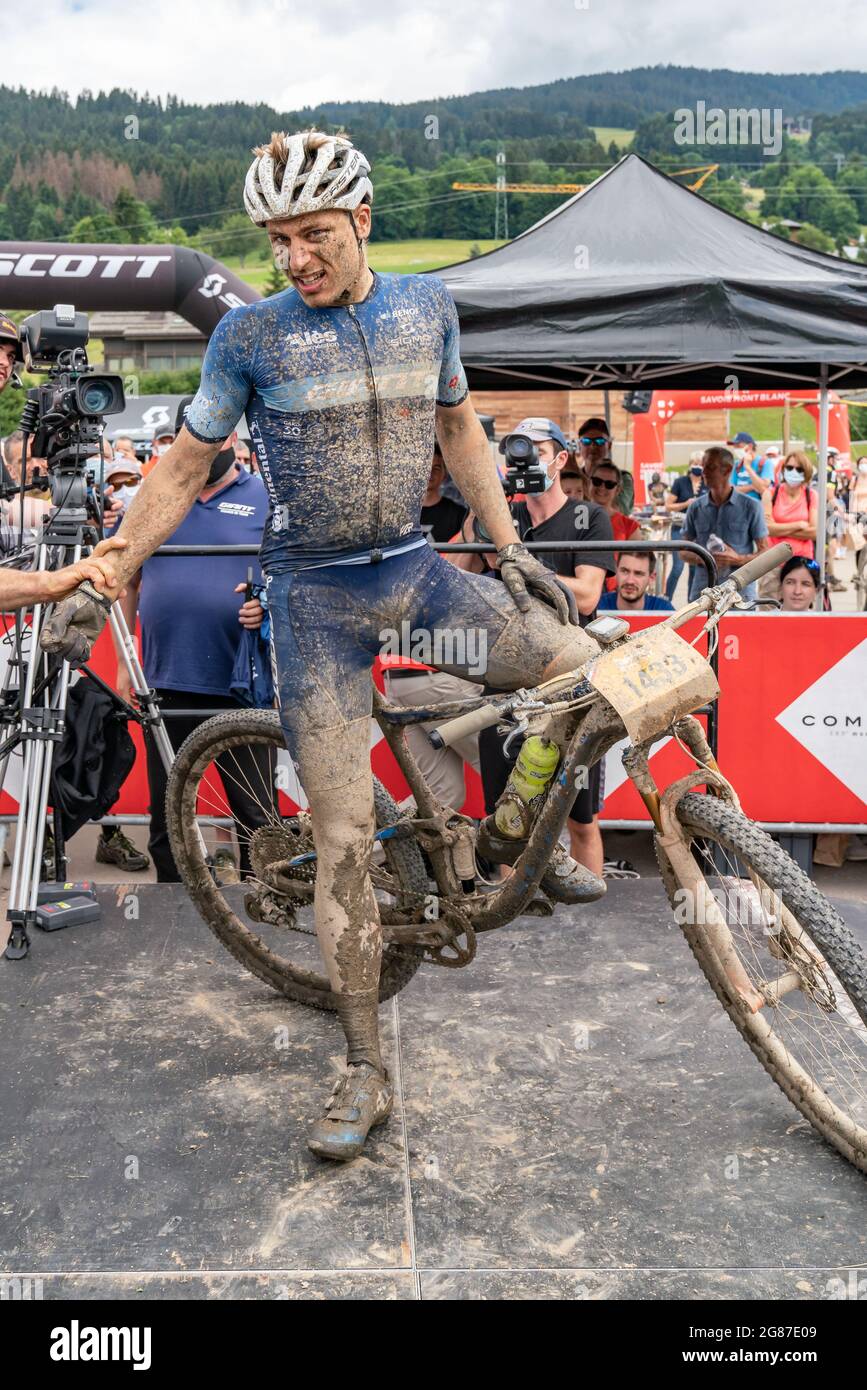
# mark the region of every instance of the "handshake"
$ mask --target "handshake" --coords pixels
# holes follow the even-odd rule
[[[99,542],[90,555],[56,572],[47,574],[43,601],[54,601],[58,604],[44,624],[40,636],[40,646],[47,654],[63,656],[74,667],[85,664],[110,612],[112,602],[118,597],[120,587],[118,577],[111,562],[111,552],[126,547],[126,538],[111,537]]]

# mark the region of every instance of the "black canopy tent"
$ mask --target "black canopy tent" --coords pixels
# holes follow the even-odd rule
[[[743,389],[804,384],[820,387],[817,556],[824,570],[827,479],[828,391],[867,387],[867,267],[797,246],[726,213],[632,153],[509,244],[483,256],[437,271],[454,296],[461,324],[461,355],[472,389],[592,388],[637,385],[676,389],[722,389],[733,376]]]
[[[471,386],[477,389],[592,388],[620,385],[655,385],[671,389],[722,388],[732,372],[749,388],[806,383],[839,389],[867,387],[867,268],[788,243],[721,210],[631,153],[589,186],[509,244],[484,256],[437,271],[455,298],[461,325],[461,353]]]

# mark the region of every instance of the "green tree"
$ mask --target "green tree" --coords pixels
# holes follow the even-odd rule
[[[710,202],[724,210],[745,219],[747,211],[746,199],[739,181],[732,179],[724,179],[717,182],[709,180],[699,192]]]
[[[857,236],[860,230],[857,208],[851,198],[840,192],[831,180],[815,165],[806,164],[793,168],[788,178],[775,190],[768,190],[763,207],[764,214],[809,223],[831,237],[833,244],[840,246],[851,237]]]
[[[798,244],[813,250],[829,253],[835,253],[836,245],[834,239],[818,227],[804,222],[795,234],[795,238]]]
[[[122,243],[152,244],[161,240],[157,225],[149,208],[126,189],[121,189],[116,198],[112,208],[112,216],[119,234],[117,240]]]
[[[67,238],[70,242],[81,243],[116,243],[128,240],[120,232],[112,217],[105,211],[84,217],[74,224],[67,234]]]
[[[48,204],[39,203],[34,210],[28,229],[27,235],[29,240],[38,241],[49,241],[58,235],[59,225],[56,209]]]

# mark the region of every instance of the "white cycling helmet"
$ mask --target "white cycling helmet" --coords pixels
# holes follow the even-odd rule
[[[290,217],[326,209],[354,209],[365,197],[372,198],[372,185],[368,177],[370,166],[366,158],[345,135],[330,136],[313,130],[288,136],[283,133],[273,134],[269,146],[256,149],[256,156],[247,173],[244,191],[244,203],[251,220],[260,227],[270,219]]]

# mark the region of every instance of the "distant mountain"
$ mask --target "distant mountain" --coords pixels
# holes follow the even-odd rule
[[[420,113],[446,113],[468,124],[468,138],[478,138],[477,130],[480,125],[493,135],[526,137],[529,117],[534,133],[563,134],[566,123],[634,128],[643,117],[704,101],[709,107],[781,107],[785,116],[832,114],[867,101],[867,72],[847,71],[819,74],[742,73],[726,69],[704,69],[666,65],[560,79],[546,84],[485,90],[465,96],[427,97],[418,102],[397,106],[387,103],[349,102],[325,103],[301,112],[346,125],[348,129],[392,119],[398,129],[408,129],[419,120]]]

